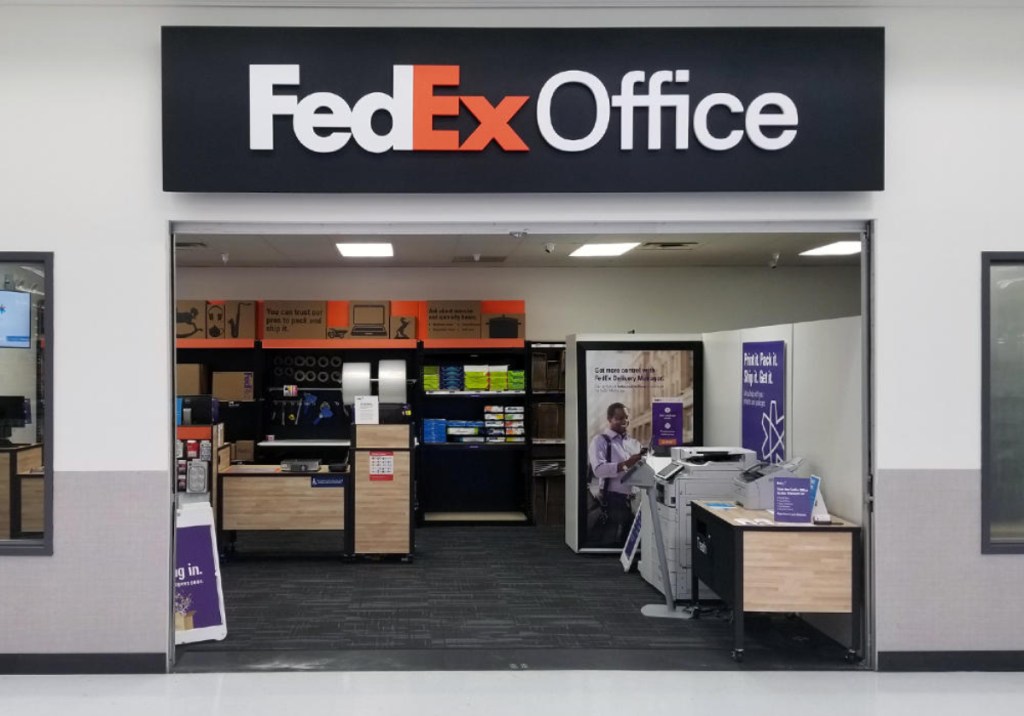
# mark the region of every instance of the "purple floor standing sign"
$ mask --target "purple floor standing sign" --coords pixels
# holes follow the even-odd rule
[[[176,643],[189,643],[198,641],[223,639],[226,635],[223,595],[214,535],[212,511],[208,503],[183,505],[178,514],[176,534],[176,562],[174,574],[174,600],[173,607]]]

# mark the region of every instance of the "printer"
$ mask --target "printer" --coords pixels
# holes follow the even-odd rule
[[[798,457],[788,462],[780,464],[759,463],[734,477],[734,491],[732,499],[740,505],[750,510],[772,510],[774,506],[774,480],[778,477],[784,477],[807,476],[800,474],[805,465],[805,459]]]
[[[760,465],[755,452],[739,447],[672,447],[669,458],[648,457],[647,462],[655,472],[656,508],[666,553],[673,597],[677,600],[690,599],[690,502],[694,499],[732,500],[735,477]],[[639,569],[642,578],[664,594],[663,580],[657,560],[657,550],[650,547],[655,537],[652,522],[646,515],[650,508],[645,500],[641,508],[645,513],[641,521],[641,555]]]

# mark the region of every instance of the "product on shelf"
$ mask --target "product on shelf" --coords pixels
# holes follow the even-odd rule
[[[424,443],[443,443],[447,441],[447,420],[443,419],[424,419],[423,423]]]
[[[525,375],[525,371],[521,370],[509,370],[507,376],[508,386],[508,390],[519,391],[525,391],[526,387]]]
[[[504,391],[509,390],[508,373],[508,365],[490,365],[489,370],[490,390],[495,391]]]
[[[440,367],[435,365],[428,365],[423,367],[423,390],[430,391],[439,390],[441,385],[441,378]]]
[[[445,390],[454,390],[459,391],[465,389],[464,376],[464,369],[460,366],[440,366],[440,389]]]
[[[466,365],[464,369],[464,380],[465,390],[470,391],[486,391],[490,389],[489,370],[489,366],[483,365]]]

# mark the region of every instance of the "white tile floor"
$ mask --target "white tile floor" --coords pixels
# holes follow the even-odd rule
[[[1024,711],[1024,673],[956,673],[916,674],[757,672],[544,672],[440,672],[209,674],[154,676],[0,676],[0,714],[23,716],[338,716],[400,714],[404,716],[486,716],[523,715],[666,714],[724,716],[747,713],[762,716],[824,715],[935,716],[955,715],[1018,716]]]

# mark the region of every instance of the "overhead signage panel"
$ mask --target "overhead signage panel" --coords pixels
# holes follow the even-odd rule
[[[884,32],[881,28],[491,29],[163,27],[163,189],[180,192],[439,192],[537,192],[860,191],[883,189],[884,91]]]

